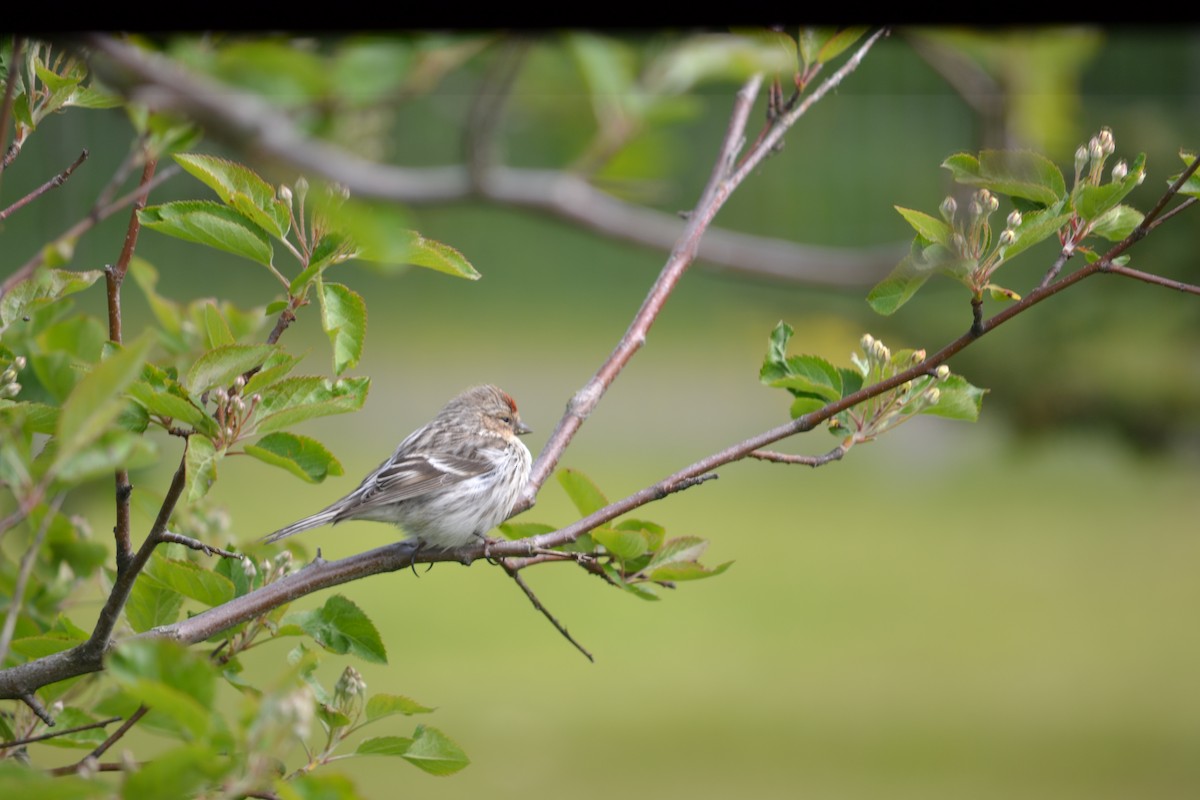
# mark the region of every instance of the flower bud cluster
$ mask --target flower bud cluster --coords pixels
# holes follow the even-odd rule
[[[867,441],[938,403],[941,399],[941,390],[937,385],[945,382],[951,375],[949,367],[942,363],[936,369],[849,409],[830,422],[834,429],[853,429],[853,441]],[[925,349],[895,355],[879,340],[867,333],[859,341],[864,355],[852,354],[851,359],[863,375],[865,385],[887,380],[903,371],[922,364],[928,358]]]
[[[229,390],[218,388],[211,394],[217,406],[215,412],[220,432],[216,445],[220,447],[227,447],[237,440],[243,428],[261,401],[261,394],[253,394],[248,401],[241,395],[246,383],[244,376],[238,376]]]
[[[20,391],[22,387],[17,379],[19,374],[24,368],[27,362],[24,356],[17,356],[12,362],[0,375],[0,399],[11,398],[16,396]]]

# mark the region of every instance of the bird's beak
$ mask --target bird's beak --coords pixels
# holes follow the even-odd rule
[[[522,421],[518,421],[518,422],[515,428],[515,433],[519,436],[528,434],[533,432],[533,429],[531,428]]]

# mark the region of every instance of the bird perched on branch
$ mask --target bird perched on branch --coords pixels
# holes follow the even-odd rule
[[[400,443],[393,455],[367,476],[354,491],[324,509],[264,537],[266,542],[273,542],[315,527],[350,520],[372,520],[396,524],[422,545],[445,550],[487,540],[484,534],[507,518],[530,477],[531,453],[519,437],[532,431],[521,420],[514,399],[496,386],[484,385],[468,389],[448,402],[430,422],[412,433]]]

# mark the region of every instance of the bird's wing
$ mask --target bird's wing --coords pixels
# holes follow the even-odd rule
[[[494,468],[493,464],[485,459],[442,454],[414,454],[385,465],[372,476],[374,480],[367,482],[360,488],[353,509],[356,515],[367,509],[381,507],[443,489],[463,481],[483,474]]]

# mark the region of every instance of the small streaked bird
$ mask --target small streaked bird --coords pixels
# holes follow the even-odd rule
[[[371,520],[395,524],[424,546],[447,550],[486,540],[485,534],[508,517],[529,478],[532,459],[529,450],[518,437],[532,431],[521,420],[514,399],[496,386],[484,385],[468,389],[448,402],[430,422],[401,441],[393,455],[367,476],[354,491],[324,509],[264,537],[265,542],[273,542],[309,529],[348,520]]]

